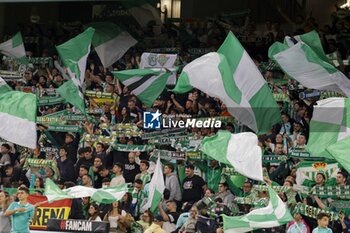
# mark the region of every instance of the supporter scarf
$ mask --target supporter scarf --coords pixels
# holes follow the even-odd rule
[[[63,132],[81,132],[79,133],[83,132],[83,128],[81,126],[73,125],[49,125],[48,129],[47,129],[48,131]]]
[[[283,155],[263,155],[263,161],[261,161],[265,164],[268,163],[273,164],[278,163],[278,164],[282,162],[287,160],[287,156]]]
[[[53,59],[50,57],[30,57],[29,59],[29,63],[34,64],[42,65],[43,64],[48,64],[49,67],[52,67],[53,65]]]
[[[295,212],[308,217],[315,219],[317,219],[317,215],[321,212],[329,214],[331,222],[332,221],[337,220],[339,219],[339,215],[336,213],[332,211],[324,210],[312,206],[306,205],[302,203],[298,203],[295,208],[294,211]]]
[[[60,96],[55,96],[53,97],[42,97],[37,99],[37,105],[39,106],[43,106],[52,105],[61,104],[65,102],[64,98]]]
[[[139,145],[121,144],[117,143],[113,145],[112,144],[113,149],[117,151],[128,152],[144,152],[149,151],[154,149],[154,146],[152,145]]]
[[[180,129],[174,128],[176,129],[164,129],[160,131],[156,131],[147,133],[145,133],[142,135],[142,139],[144,140],[156,138],[162,138],[167,136],[169,137],[174,135],[186,133],[187,129],[183,128],[178,128]]]
[[[37,159],[31,158],[27,158],[24,165],[24,168],[32,167],[37,168],[45,167],[49,167],[54,170],[54,175],[56,178],[59,173],[58,172],[57,164],[55,160]]]
[[[114,99],[113,94],[113,93],[102,92],[98,91],[92,91],[89,90],[85,91],[84,95],[88,97],[98,98],[109,99]]]
[[[291,191],[291,187],[285,186],[271,186],[271,188],[275,190],[277,192],[281,192],[285,193]],[[264,185],[254,185],[253,188],[258,191],[268,191],[268,186]]]
[[[183,152],[192,151],[198,151],[202,148],[201,147],[202,140],[200,139],[196,140],[189,140],[173,141],[171,145],[174,148]]]
[[[313,190],[312,194],[314,194],[321,198],[332,198],[349,199],[350,201],[350,186],[348,185],[344,186],[333,186],[321,187],[315,186],[314,190]]]
[[[164,150],[155,149],[152,156],[157,158],[159,155],[160,159],[161,159],[169,161],[172,160],[185,160],[186,156],[186,154],[182,152],[180,152]]]
[[[187,140],[192,137],[192,134],[188,135],[177,135],[166,137],[158,138],[154,138],[149,140],[148,143],[158,145],[172,145],[172,144],[186,140]]]
[[[309,158],[311,157],[309,152],[300,150],[301,149],[293,149],[289,151],[289,157],[302,159],[303,158]]]
[[[130,123],[120,123],[113,125],[109,125],[106,123],[102,123],[104,124],[100,124],[100,128],[103,129],[104,129],[122,131],[120,130],[136,131],[136,132],[140,131],[136,124]]]

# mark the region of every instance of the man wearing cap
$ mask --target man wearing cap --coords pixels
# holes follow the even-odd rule
[[[166,233],[166,231],[162,229],[163,224],[164,220],[163,220],[162,216],[159,215],[155,217],[153,222],[150,226],[150,227],[146,229],[144,233]]]

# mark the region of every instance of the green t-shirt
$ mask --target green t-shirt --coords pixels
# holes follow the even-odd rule
[[[27,211],[20,213],[21,212],[14,213],[16,214],[11,215],[12,228],[11,233],[30,233],[29,226],[32,219],[34,215],[34,206],[28,203],[27,203],[23,206],[18,202],[12,202],[7,210],[12,210],[20,208],[25,208],[26,210]]]

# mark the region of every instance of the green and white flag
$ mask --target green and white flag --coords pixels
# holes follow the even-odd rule
[[[171,76],[172,72],[167,72],[157,71],[150,69],[134,69],[130,70],[127,70],[115,72],[112,72],[114,76],[120,80],[125,86],[127,86],[129,91],[133,94],[137,96],[146,106],[151,107],[153,103],[162,92],[166,86],[169,77]]]
[[[36,122],[37,104],[36,95],[30,93],[26,93],[17,91],[13,91],[1,77],[0,80],[0,137],[6,140],[14,143],[19,145],[35,149],[37,141]]]
[[[298,164],[296,175],[296,182],[298,186],[305,186],[312,187],[315,183],[315,178],[318,173],[321,173],[325,175],[326,179],[326,184],[329,185],[335,185],[335,182],[336,176],[339,170],[338,165],[337,163],[329,163],[322,161],[304,161]]]
[[[151,21],[155,21],[157,25],[161,25],[160,15],[158,10],[147,1],[145,0],[129,0],[127,1],[123,1],[121,2],[139,24],[141,27],[146,28],[149,22]]]
[[[158,157],[155,169],[151,181],[149,185],[149,194],[148,199],[146,204],[142,207],[143,211],[149,209],[153,212],[157,209],[158,205],[162,199],[165,187],[163,175],[162,164],[160,160],[160,157]]]
[[[132,37],[129,33],[123,30],[113,23],[109,22],[100,22],[96,23],[86,25],[95,29],[95,33],[92,40],[92,43],[104,67],[110,67],[113,63],[117,61],[128,51],[130,47],[134,46],[138,41]]]
[[[18,32],[18,33],[11,38],[11,39],[4,42],[0,44],[0,53],[1,53],[9,57],[18,59],[21,63],[28,63],[25,50],[23,41],[22,36],[20,32]]]
[[[45,190],[45,194],[49,202],[65,199],[72,199],[77,198],[90,197],[94,201],[98,203],[110,204],[116,201],[121,200],[124,195],[127,191],[127,184],[119,185],[114,187],[102,188],[98,189],[82,186],[76,186],[66,189],[60,190],[58,186],[54,182],[49,179],[46,179]]]
[[[329,98],[323,100],[317,101],[317,105],[314,105],[314,109],[312,118],[310,122],[310,134],[306,149],[310,152],[311,156],[323,157],[331,159],[334,157],[326,149],[333,144],[337,143],[337,142],[350,136],[350,99],[346,98]]]
[[[245,176],[255,180],[263,181],[262,156],[262,151],[258,144],[258,139],[256,135],[250,132],[246,132],[237,134],[232,134],[228,131],[224,131],[220,130],[216,135],[204,138],[202,144],[202,152],[203,152],[212,158],[222,163],[233,166],[235,169],[235,171]]]
[[[332,145],[327,148],[327,152],[335,159],[336,159],[347,172],[350,172],[350,162],[349,151],[350,141],[350,137],[346,137],[345,139],[341,140],[336,143]]]
[[[76,107],[82,112],[85,113],[85,108],[83,91],[82,89],[84,82],[86,67],[87,58],[90,52],[90,47],[93,35],[95,30],[92,28],[87,28],[84,32],[73,38],[63,44],[56,46],[56,48],[65,66],[71,79],[58,88],[57,92],[70,103]]]
[[[305,87],[319,90],[336,91],[350,97],[350,80],[341,72],[328,62],[325,59],[322,54],[322,48],[313,44],[311,45],[307,44],[302,41],[299,42],[294,45],[289,42],[291,38],[287,38],[284,44],[276,41],[269,49],[268,57],[278,63],[281,68],[286,74],[299,82]]]
[[[184,93],[189,91],[194,87],[213,97],[220,98],[226,106],[231,115],[257,133],[264,133],[270,130],[274,124],[280,122],[280,113],[276,102],[267,84],[256,66],[235,36],[230,32],[224,42],[219,49],[217,53],[209,53],[193,61],[185,66],[173,91],[179,93]]]
[[[321,41],[319,35],[316,31],[313,30],[313,31],[300,35],[294,36],[295,41],[300,42],[302,42],[306,44],[316,53],[318,57],[322,59],[322,60],[331,64],[323,49]],[[290,47],[292,47],[294,44],[292,37],[286,36],[284,42]]]
[[[245,215],[232,217],[223,215],[223,228],[225,233],[241,233],[248,232],[259,229],[264,228],[270,228],[275,227],[286,224],[293,220],[293,218],[290,212],[285,203],[281,200],[277,194],[273,189],[269,187],[268,189],[270,198],[267,207],[255,209]]]

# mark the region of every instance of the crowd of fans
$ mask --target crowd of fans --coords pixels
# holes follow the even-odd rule
[[[128,183],[131,189],[121,200],[110,205],[90,202],[90,198],[74,199],[69,218],[110,222],[111,232],[132,232],[138,229],[147,233],[156,232],[220,232],[222,228],[220,214],[241,215],[256,207],[251,204],[240,204],[234,200],[241,197],[248,198],[264,206],[268,191],[254,190],[255,181],[246,179],[239,188],[225,175],[225,166],[209,158],[194,160],[163,161],[165,188],[162,201],[159,205],[155,214],[142,208],[147,200],[149,186],[155,163],[150,152],[132,152],[118,151],[108,143],[84,139],[85,134],[110,136],[110,131],[104,126],[132,123],[142,129],[143,111],[158,111],[168,114],[186,114],[196,117],[230,116],[222,101],[210,97],[196,89],[179,96],[165,90],[151,108],[147,108],[116,79],[112,75],[111,70],[102,66],[93,50],[89,56],[85,79],[86,90],[99,91],[113,95],[113,101],[102,105],[87,97],[86,102],[89,110],[98,108],[100,111],[88,114],[96,120],[74,123],[83,127],[83,132],[50,132],[46,124],[38,124],[39,139],[37,149],[28,150],[7,142],[2,143],[0,163],[2,192],[0,194],[0,205],[3,211],[18,197],[8,191],[23,185],[27,186],[33,194],[42,195],[46,177],[52,179],[62,188],[67,188],[77,185],[98,188]],[[265,155],[288,155],[291,149],[304,150],[308,137],[313,105],[319,97],[300,98],[299,94],[306,91],[292,81],[288,80],[278,68],[268,69],[267,50],[274,41],[283,41],[285,34],[302,34],[311,30],[317,30],[320,35],[326,54],[331,54],[333,60],[343,61],[349,57],[350,14],[343,16],[344,11],[339,9],[332,16],[332,24],[319,27],[315,19],[311,17],[294,21],[293,32],[284,31],[279,22],[267,21],[259,30],[249,16],[237,23],[228,19],[205,20],[184,23],[177,27],[165,23],[152,47],[177,47],[179,56],[178,65],[183,67],[198,55],[189,53],[189,48],[216,50],[227,35],[227,30],[232,30],[242,42],[269,84],[281,111],[282,121],[266,134],[259,136],[259,143]],[[41,97],[45,96],[45,90],[59,87],[69,78],[52,47],[79,33],[79,29],[69,30],[62,27],[43,30],[40,26],[32,26],[23,31],[24,37],[34,36],[40,39],[40,49],[27,42],[26,46],[29,56],[50,57],[54,60],[52,66],[40,65],[26,71],[22,80],[6,81],[15,90],[23,90],[23,87],[30,87],[35,93],[40,92]],[[264,164],[265,181],[273,185],[292,186],[296,183],[296,169],[299,159],[291,158],[277,164]],[[256,232],[308,232],[317,227],[317,220],[294,213],[294,222],[280,227],[260,230]],[[148,50],[147,40],[141,42],[132,48],[118,61],[113,65],[113,70],[120,70],[138,68],[141,53]],[[322,200],[316,194],[303,197],[295,191],[292,198],[281,191],[280,197],[289,206],[299,202],[327,210],[332,199]],[[346,232],[350,227],[350,220],[346,214],[340,212],[340,219],[331,221],[330,226],[334,232]],[[66,104],[38,106],[38,117],[72,108]],[[37,168],[25,165],[28,158],[56,160],[58,170],[49,166]],[[187,129],[187,133],[194,133],[198,140],[215,134],[218,129],[210,128]],[[141,138],[123,135],[118,137],[118,144],[142,145],[149,142]],[[236,122],[227,122],[221,128],[233,133],[245,130]],[[336,186],[343,186],[347,184],[348,174],[341,170],[337,175]],[[144,31],[134,31],[141,38],[151,38],[155,36],[151,26]],[[315,179],[315,186],[324,186],[326,179],[325,174],[319,173]],[[318,216],[318,226],[322,222],[326,227],[330,218],[325,214]],[[349,67],[341,63],[338,68],[349,76]],[[9,63],[3,61],[3,67],[8,67]],[[51,152],[42,148],[52,148]],[[295,198],[295,203],[287,200]]]

